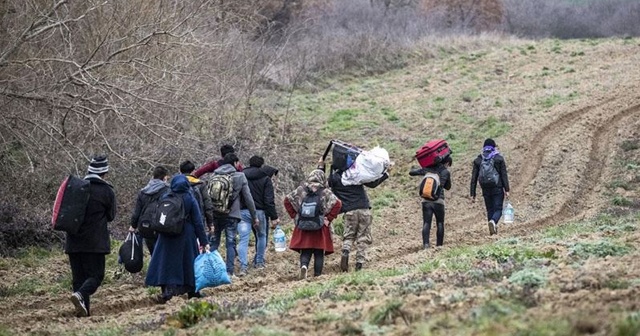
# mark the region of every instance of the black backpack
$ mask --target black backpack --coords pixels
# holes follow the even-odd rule
[[[500,178],[500,176],[495,166],[494,162],[494,158],[486,159],[482,157],[482,161],[480,165],[479,172],[479,182],[481,186],[485,188],[489,188],[498,187]]]
[[[158,202],[154,221],[151,223],[150,228],[159,233],[169,235],[178,235],[182,233],[186,220],[186,213],[184,205],[183,195],[169,192]]]
[[[151,223],[155,220],[158,203],[160,199],[164,194],[168,187],[164,187],[163,189],[154,194],[149,196],[147,203],[142,210],[139,218],[138,219],[138,226],[137,226],[139,234],[144,238],[151,239],[155,238],[158,234],[153,230],[151,228]]]
[[[321,229],[324,224],[324,219],[322,205],[322,200],[321,198],[323,189],[320,189],[315,192],[308,190],[307,194],[303,199],[300,207],[296,224],[299,229],[305,231],[313,231]]]
[[[52,217],[52,226],[54,230],[63,231],[71,234],[75,234],[79,231],[80,227],[84,221],[86,210],[90,195],[90,181],[79,178],[73,175],[69,175],[61,184],[56,196]]]

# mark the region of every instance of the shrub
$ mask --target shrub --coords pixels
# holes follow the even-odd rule
[[[523,269],[512,274],[509,278],[509,282],[524,287],[530,287],[534,288],[538,287],[542,287],[546,284],[547,280],[546,274],[538,269]]]
[[[628,315],[623,319],[618,322],[615,326],[615,336],[627,336],[636,335],[640,334],[640,312],[635,312]]]
[[[608,240],[602,240],[595,243],[578,242],[572,245],[569,250],[571,255],[573,255],[579,258],[587,258],[593,256],[602,258],[608,256],[620,256],[629,253],[632,249],[631,247],[614,243]]]

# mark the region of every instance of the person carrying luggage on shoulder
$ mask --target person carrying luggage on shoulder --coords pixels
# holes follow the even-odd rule
[[[390,177],[387,171],[378,180],[363,184],[345,186],[342,182],[342,171],[336,169],[330,168],[333,171],[329,174],[328,185],[331,190],[342,203],[340,213],[343,214],[344,224],[344,228],[341,260],[340,265],[341,271],[347,272],[349,267],[349,255],[355,242],[356,256],[355,271],[361,270],[366,260],[366,253],[368,246],[372,244],[371,228],[372,220],[371,206],[366,191],[364,187],[372,188],[376,187]],[[318,168],[324,169],[325,165],[321,158]]]
[[[334,253],[334,248],[331,235],[330,223],[338,216],[342,203],[328,188],[325,175],[321,169],[315,169],[309,175],[304,185],[300,186],[286,196],[284,200],[284,205],[290,217],[294,219],[295,225],[289,248],[300,253],[300,279],[306,279],[312,254],[314,257],[314,276],[321,276],[324,263],[324,256]]]
[[[76,316],[81,317],[90,316],[90,296],[94,294],[103,281],[105,273],[105,256],[110,253],[111,242],[107,223],[115,220],[116,210],[116,200],[113,187],[105,180],[109,170],[107,156],[97,156],[92,159],[89,165],[87,174],[84,179],[90,181],[89,196],[84,219],[77,233],[73,234],[67,234],[65,245],[65,251],[68,255],[72,274],[72,284],[73,294],[69,297],[75,308]]]
[[[498,152],[496,142],[489,138],[485,140],[482,153],[473,161],[473,168],[470,189],[470,196],[473,202],[475,202],[476,194],[476,184],[480,184],[486,208],[488,224],[490,235],[498,234],[497,226],[503,210],[503,204],[505,197],[509,197],[509,182],[507,172],[506,162],[502,155]]]
[[[427,250],[430,246],[430,233],[433,215],[435,215],[436,221],[436,246],[442,246],[444,241],[445,201],[444,190],[451,190],[452,180],[448,169],[452,164],[452,159],[449,154],[439,163],[430,167],[412,169],[409,173],[410,176],[424,176],[420,186],[419,193],[422,199],[423,229],[422,227],[423,248]]]
[[[145,187],[140,190],[137,197],[136,204],[132,213],[129,232],[138,231],[142,237],[149,251],[152,256],[157,239],[157,234],[153,231],[148,229],[149,223],[154,217],[157,203],[160,198],[169,188],[167,183],[169,176],[168,170],[162,166],[158,166],[154,168],[152,177]]]
[[[227,154],[231,153],[235,153],[235,150],[233,146],[226,144],[220,147],[221,159],[211,161],[205,164],[194,171],[190,174],[194,177],[199,178],[208,173],[212,173],[221,166],[223,165],[224,158]],[[243,170],[242,164],[239,164],[237,171],[242,172]]]

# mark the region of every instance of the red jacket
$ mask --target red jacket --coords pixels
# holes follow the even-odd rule
[[[199,179],[202,175],[213,172],[222,165],[222,159],[217,160],[211,161],[205,164],[194,171],[191,175]],[[239,173],[243,171],[243,168],[241,164],[240,164],[238,169]]]

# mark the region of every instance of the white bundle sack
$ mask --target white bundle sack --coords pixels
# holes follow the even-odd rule
[[[343,185],[358,185],[372,182],[382,177],[390,165],[390,160],[388,151],[378,146],[369,151],[364,151],[358,155],[353,165],[342,174],[341,181]]]

